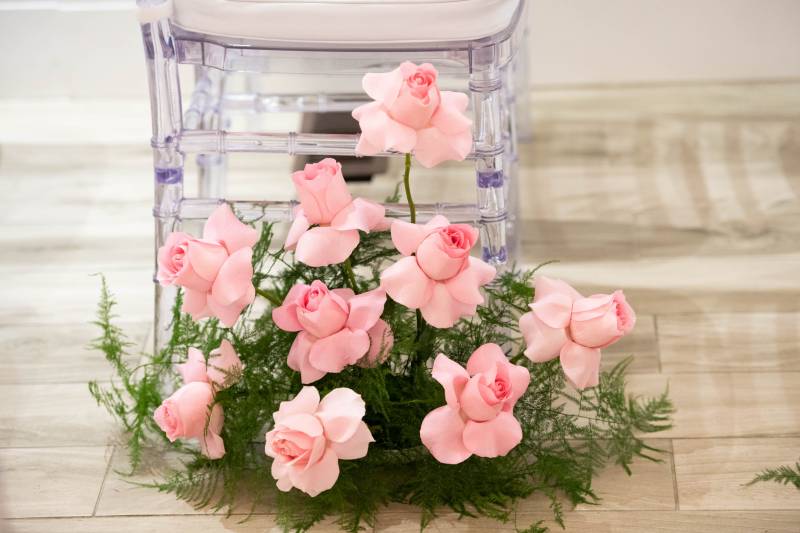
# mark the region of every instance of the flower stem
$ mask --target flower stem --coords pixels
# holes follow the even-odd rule
[[[410,181],[411,159],[411,153],[405,153],[405,164],[404,177],[403,179],[405,194],[409,208],[410,214],[410,223],[416,223],[416,214],[415,205],[411,194]]]
[[[356,281],[354,274],[350,257],[348,257],[342,264],[343,271],[345,275],[345,279],[348,285],[353,291],[357,291]]]
[[[410,223],[416,223],[416,208],[412,196],[410,182],[411,160],[411,153],[405,153],[405,161],[403,182],[406,199],[409,207],[410,219]],[[419,343],[419,342],[422,337],[426,327],[426,323],[423,318],[419,309],[417,309],[415,313],[416,317],[416,331],[415,342]],[[417,349],[417,358],[423,350]]]

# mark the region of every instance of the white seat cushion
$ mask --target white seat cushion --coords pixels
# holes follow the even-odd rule
[[[510,25],[521,0],[237,0],[173,0],[172,21],[185,29],[214,35],[285,42],[330,44],[365,43],[386,44],[474,40],[498,33]]]

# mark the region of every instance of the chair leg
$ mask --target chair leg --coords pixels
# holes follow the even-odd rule
[[[145,47],[153,122],[153,133],[152,142],[154,158],[154,176],[155,188],[153,214],[155,221],[155,251],[164,244],[169,233],[180,229],[180,207],[183,196],[184,171],[183,156],[177,149],[177,140],[182,129],[182,119],[181,98],[176,51],[168,20],[164,19],[142,23],[141,28]],[[171,333],[171,312],[176,292],[174,288],[162,288],[156,281],[154,320],[154,352],[158,352],[166,345]]]
[[[518,89],[515,78],[514,64],[509,64],[504,69],[504,86],[503,97],[501,101],[503,120],[505,148],[504,157],[505,155],[504,166],[507,184],[507,202],[508,216],[506,225],[508,253],[509,261],[514,262],[519,256],[520,248],[521,226],[519,168],[518,139],[518,118],[517,93]]]
[[[215,130],[226,129],[223,102],[223,96],[225,88],[225,74],[215,69],[200,67],[197,83],[207,92],[201,120],[201,128],[205,130]],[[199,154],[196,159],[198,167],[198,196],[204,198],[225,198],[225,182],[227,166],[227,158],[224,154],[214,153],[212,154]]]
[[[505,173],[505,147],[503,125],[503,81],[500,73],[480,71],[470,74],[470,86],[475,118],[473,129],[475,148],[479,156],[475,159],[477,183],[477,201],[481,219],[481,238],[483,259],[494,266],[500,271],[504,269],[508,260],[508,251],[506,227],[508,213],[507,206],[507,181]]]

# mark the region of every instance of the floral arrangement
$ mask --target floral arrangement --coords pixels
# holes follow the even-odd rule
[[[363,130],[358,149],[362,155],[390,149],[406,153],[404,185],[411,221],[387,220],[383,206],[349,194],[339,163],[327,158],[291,175],[300,202],[284,243],[277,247],[271,224],[258,230],[239,221],[228,205],[222,203],[207,221],[201,237],[172,232],[158,253],[158,282],[180,288],[173,311],[172,335],[165,348],[135,367],[128,364],[126,337],[112,322],[114,302],[104,283],[97,322],[102,332],[94,344],[112,364],[118,376],[111,385],[89,384],[93,397],[121,421],[133,469],[141,463],[145,448],[171,449],[186,456],[181,467],[165,473],[153,486],[199,505],[238,510],[246,494],[250,512],[270,504],[286,531],[305,531],[329,515],[347,532],[374,525],[379,508],[395,502],[418,506],[423,528],[445,507],[465,517],[483,515],[502,521],[512,520],[516,501],[538,493],[550,501],[556,522],[562,523],[562,503],[596,502],[592,475],[611,461],[627,469],[636,456],[657,460],[640,435],[668,428],[671,405],[666,395],[641,400],[625,395],[625,362],[601,372],[601,350],[632,331],[636,318],[622,292],[584,296],[565,282],[536,274],[536,269],[497,273],[494,267],[471,255],[479,230],[438,216],[417,225],[409,177],[412,154],[424,167],[466,157],[472,143],[465,95],[438,90],[435,68],[405,63],[390,73],[366,75],[363,88],[375,101],[353,111]],[[546,531],[541,522],[524,531]]]

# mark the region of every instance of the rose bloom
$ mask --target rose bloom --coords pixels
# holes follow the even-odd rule
[[[318,279],[310,285],[298,284],[291,288],[282,305],[272,310],[272,317],[277,326],[285,331],[299,332],[289,352],[287,363],[289,367],[301,373],[301,380],[305,385],[321,378],[328,372],[335,373],[341,372],[345,366],[358,363],[373,364],[387,356],[393,345],[393,338],[390,327],[380,318],[387,298],[385,292],[381,288],[356,295],[351,289],[330,289]]]
[[[186,383],[195,381],[212,383],[219,389],[231,385],[230,379],[231,375],[241,372],[243,365],[230,342],[224,338],[218,348],[210,352],[208,362],[201,351],[192,347],[188,349],[187,359],[185,363],[176,366]]]
[[[576,300],[573,305],[570,327],[571,336],[576,343],[589,347],[603,348],[612,344],[631,331],[635,325],[636,315],[620,289],[611,294],[598,294]]]
[[[365,404],[360,395],[347,388],[338,388],[331,391],[320,401],[319,393],[315,387],[304,387],[293,400],[281,402],[279,411],[273,414],[274,426],[266,435],[265,454],[273,459],[271,473],[277,481],[277,487],[282,491],[288,491],[295,487],[313,497],[333,487],[339,475],[338,460],[352,460],[366,456],[369,444],[374,440],[367,426],[362,420],[365,413]]]
[[[468,104],[468,96],[459,92],[440,91],[437,84],[438,73],[434,67],[427,63],[418,66],[410,62],[404,62],[396,69],[387,73],[367,73],[362,80],[363,90],[375,101],[358,107],[351,114],[359,122],[362,131],[356,150],[359,155],[372,155],[384,151],[413,152],[416,159],[428,169],[446,160],[463,160],[472,149],[471,121],[463,114]]]
[[[227,204],[221,204],[206,221],[202,239],[196,239],[183,232],[172,232],[157,252],[158,266],[157,279],[163,286],[176,285],[184,289],[182,311],[191,314],[195,320],[215,315],[227,328],[233,326],[244,308],[255,299],[255,289],[252,284],[252,247],[258,239],[258,232],[238,220]]]
[[[392,299],[411,309],[420,309],[425,320],[434,327],[445,328],[452,327],[460,317],[473,315],[484,300],[479,288],[492,280],[496,274],[495,268],[480,260],[470,256],[470,251],[477,241],[479,231],[468,225],[450,223],[445,217],[438,215],[422,226],[398,220],[393,223],[391,229],[392,240],[396,247],[405,257],[381,273],[381,286]]]
[[[538,276],[535,282],[535,295],[531,310],[520,318],[519,325],[527,346],[524,354],[534,362],[543,362],[559,357],[562,368],[569,381],[578,389],[596,386],[599,382],[601,353],[599,349],[612,344],[631,331],[635,323],[635,313],[627,303],[621,290],[609,295],[596,295],[586,298],[564,281]]]
[[[439,354],[434,361],[432,376],[443,386],[447,404],[432,411],[423,420],[420,430],[421,441],[439,462],[450,464],[461,463],[474,454],[483,457],[504,456],[522,440],[522,428],[513,415],[513,407],[529,386],[530,374],[526,368],[510,363],[498,345],[490,343],[481,346],[473,353],[468,361],[466,370],[443,354]]]
[[[284,248],[293,251],[297,260],[309,266],[318,267],[341,263],[347,259],[360,241],[359,231],[386,230],[385,208],[379,204],[360,198],[353,199],[348,190],[338,162],[329,157],[317,163],[305,165],[304,170],[293,173],[292,177],[301,205],[296,209],[293,223],[288,233]]]
[[[185,384],[163,402],[154,412],[154,418],[159,427],[164,431],[168,439],[173,442],[178,438],[198,439],[203,454],[212,459],[218,459],[225,455],[224,443],[220,435],[224,419],[222,406],[214,403],[214,393],[212,387],[209,383],[196,381]]]

